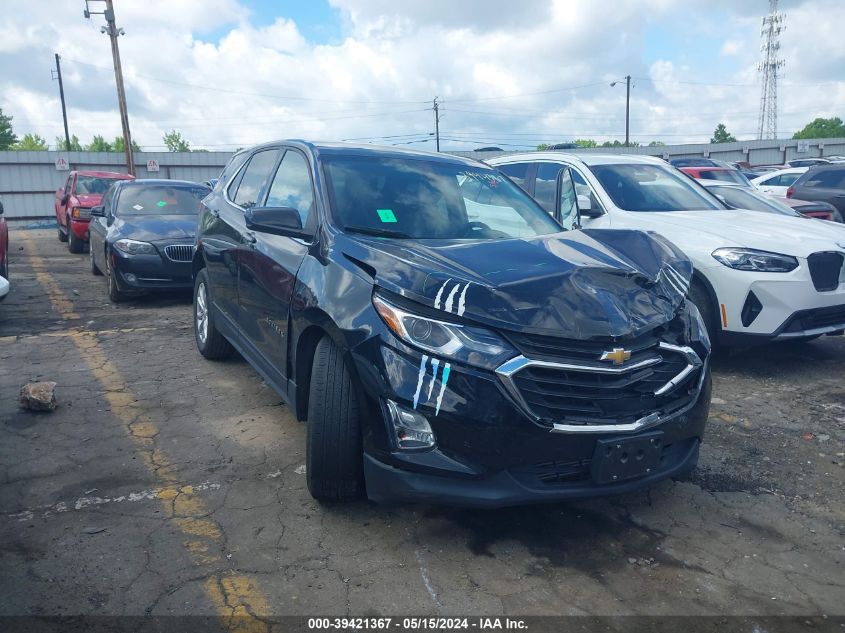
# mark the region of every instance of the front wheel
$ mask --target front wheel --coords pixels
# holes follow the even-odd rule
[[[718,338],[721,330],[717,314],[717,308],[711,299],[709,294],[701,281],[693,278],[688,294],[688,298],[698,309],[703,319],[713,348],[717,348],[719,343]]]
[[[306,460],[306,475],[309,492],[316,499],[326,501],[353,500],[363,493],[363,455],[360,424],[360,411],[353,381],[345,364],[341,351],[329,337],[325,337],[318,343],[313,360],[308,405],[308,418]]]
[[[94,249],[89,246],[89,251],[90,269],[93,275],[97,276],[101,276],[103,274],[97,265],[95,261],[94,253]]]
[[[232,346],[216,327],[214,314],[211,307],[209,288],[209,280],[207,272],[203,267],[198,273],[195,282],[193,306],[195,337],[198,349],[204,357],[211,360],[227,358],[233,350]]]
[[[68,221],[67,242],[69,252],[76,254],[84,253],[85,242],[76,236],[70,225],[70,221]]]
[[[61,225],[59,223],[57,230],[59,242],[67,242],[68,240],[68,233],[65,233],[62,229]]]
[[[105,259],[106,269],[105,273],[109,298],[112,302],[117,303],[124,301],[127,297],[127,295],[119,289],[116,279],[116,271],[113,270],[110,261],[110,254],[106,250]]]

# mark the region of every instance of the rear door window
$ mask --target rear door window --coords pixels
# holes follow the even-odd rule
[[[249,208],[257,205],[262,198],[265,191],[265,185],[278,158],[279,150],[262,150],[253,155],[240,177],[235,179],[230,186],[228,191],[230,199],[236,204],[244,208]]]
[[[499,165],[495,168],[507,175],[514,183],[518,185],[524,190],[531,193],[528,182],[528,172],[533,163],[514,163],[512,164]]]
[[[824,169],[808,175],[806,181],[800,184],[808,188],[829,188],[834,189],[843,188],[843,179],[845,179],[845,170],[835,169]]]

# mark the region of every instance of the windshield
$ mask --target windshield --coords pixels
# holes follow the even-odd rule
[[[801,215],[788,206],[766,196],[744,188],[722,185],[708,186],[709,191],[714,194],[719,196],[730,206],[736,209],[745,209],[775,213],[792,216],[799,216]]]
[[[442,163],[417,159],[375,158],[355,156],[324,157],[325,169],[331,195],[334,218],[346,231],[400,238],[477,240],[531,237],[561,232],[562,227],[522,190],[496,171],[480,166]]]
[[[703,169],[699,171],[699,178],[703,180],[713,180],[738,184],[740,185],[749,186],[750,182],[743,174],[736,170],[732,169],[717,169],[707,170]]]
[[[657,165],[637,164],[604,164],[589,167],[616,206],[626,211],[643,212],[660,212],[702,210],[717,210],[722,208],[714,198],[701,191],[698,185],[682,174],[670,168]]]
[[[104,194],[114,181],[119,179],[111,178],[78,175],[75,190],[76,194],[93,194],[100,195]]]
[[[131,185],[123,188],[119,195],[116,211],[116,215],[125,216],[150,215],[180,215],[197,214],[200,202],[212,190],[201,185]]]

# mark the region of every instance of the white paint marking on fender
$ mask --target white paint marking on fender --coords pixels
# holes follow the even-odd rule
[[[680,284],[680,286],[686,290],[689,286],[689,281],[684,278],[681,274],[670,265],[666,265],[670,274],[674,276],[676,281]]]
[[[418,378],[416,389],[413,401],[413,408],[416,409],[417,407],[426,371],[426,365],[429,357],[426,355],[422,355],[421,361],[419,369]]]
[[[445,281],[436,294],[434,306],[436,309],[440,309],[440,302],[444,291],[446,287],[451,280],[451,277]]]
[[[465,300],[468,289],[472,282],[468,282],[464,287],[460,296],[458,307],[458,313],[457,311],[458,316],[463,316],[465,309]]]
[[[453,288],[449,294],[444,308],[446,312],[452,313],[453,304],[454,298],[457,292],[460,288],[460,284],[458,282]]]
[[[676,281],[667,273],[665,269],[661,271],[661,274],[666,281],[672,288],[674,290],[683,296],[684,292],[678,286]]]

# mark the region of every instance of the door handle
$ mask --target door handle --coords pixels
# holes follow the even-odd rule
[[[245,232],[242,236],[243,242],[251,247],[255,246],[257,239],[254,233],[250,232]]]

